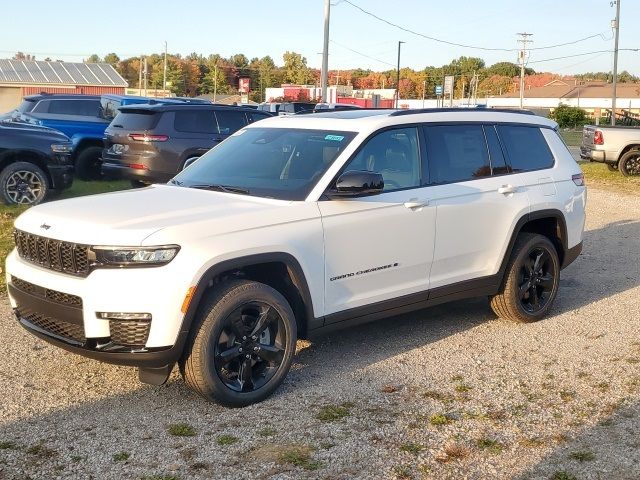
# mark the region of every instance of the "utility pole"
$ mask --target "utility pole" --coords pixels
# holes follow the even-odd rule
[[[140,58],[139,67],[139,79],[138,88],[139,90],[138,95],[142,96],[142,82],[143,62],[143,57],[141,54]]]
[[[165,47],[164,52],[164,58],[163,77],[163,90],[166,90],[167,76],[167,41],[165,41],[164,44]],[[164,91],[163,94],[164,96]]]
[[[216,103],[217,91],[217,84],[218,80],[217,69],[217,61],[216,64],[214,66],[214,96],[213,101],[214,105]]]
[[[144,60],[144,96],[147,96],[147,79],[148,77],[147,72],[148,74],[147,65],[147,58],[145,55]]]
[[[330,0],[325,0],[324,11],[324,37],[322,57],[321,84],[321,93],[323,102],[327,102],[328,70],[329,31],[330,11]]]
[[[518,33],[521,37],[518,41],[523,45],[519,53],[519,57],[521,69],[520,78],[520,109],[523,109],[524,89],[525,65],[526,57],[527,43],[531,43],[534,41],[527,39],[534,34],[523,32],[525,33]]]
[[[423,109],[425,108],[425,104],[426,86],[426,80],[427,79],[423,80],[423,88],[422,103],[422,107]]]
[[[613,19],[612,25],[615,30],[614,58],[613,65],[613,79],[612,100],[612,104],[611,125],[615,126],[616,117],[617,75],[618,52],[619,36],[620,8],[620,0],[615,0],[616,8],[616,17],[614,21]]]
[[[401,41],[399,41],[398,44],[397,65],[397,69],[396,90],[396,97],[395,108],[398,108],[399,100],[399,91],[400,69],[400,61],[401,45],[407,42]]]

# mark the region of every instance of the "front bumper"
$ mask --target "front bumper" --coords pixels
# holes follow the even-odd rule
[[[73,180],[73,175],[74,169],[73,165],[48,165],[47,169],[51,178],[52,185],[52,189],[57,190],[63,190],[71,187]]]

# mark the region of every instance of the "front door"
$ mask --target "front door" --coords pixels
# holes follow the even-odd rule
[[[382,174],[385,184],[384,193],[357,198],[318,201],[323,223],[325,248],[325,315],[428,290],[428,279],[434,244],[435,209],[429,202],[429,188],[423,186],[423,178],[418,127],[384,130],[369,140],[343,170],[368,170]]]

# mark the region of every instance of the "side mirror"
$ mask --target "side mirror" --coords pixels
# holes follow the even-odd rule
[[[346,171],[337,179],[335,188],[328,192],[330,196],[343,197],[352,197],[366,195],[372,195],[381,193],[384,188],[384,179],[380,173],[365,171]]]

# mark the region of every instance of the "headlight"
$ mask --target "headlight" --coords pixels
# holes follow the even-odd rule
[[[72,144],[68,144],[65,143],[61,144],[52,144],[51,146],[51,150],[55,153],[67,154],[71,152],[73,148]]]
[[[143,266],[159,266],[167,264],[175,257],[180,248],[178,245],[167,245],[163,246],[143,247],[123,247],[95,246],[91,248],[95,254],[96,266],[130,267]]]

